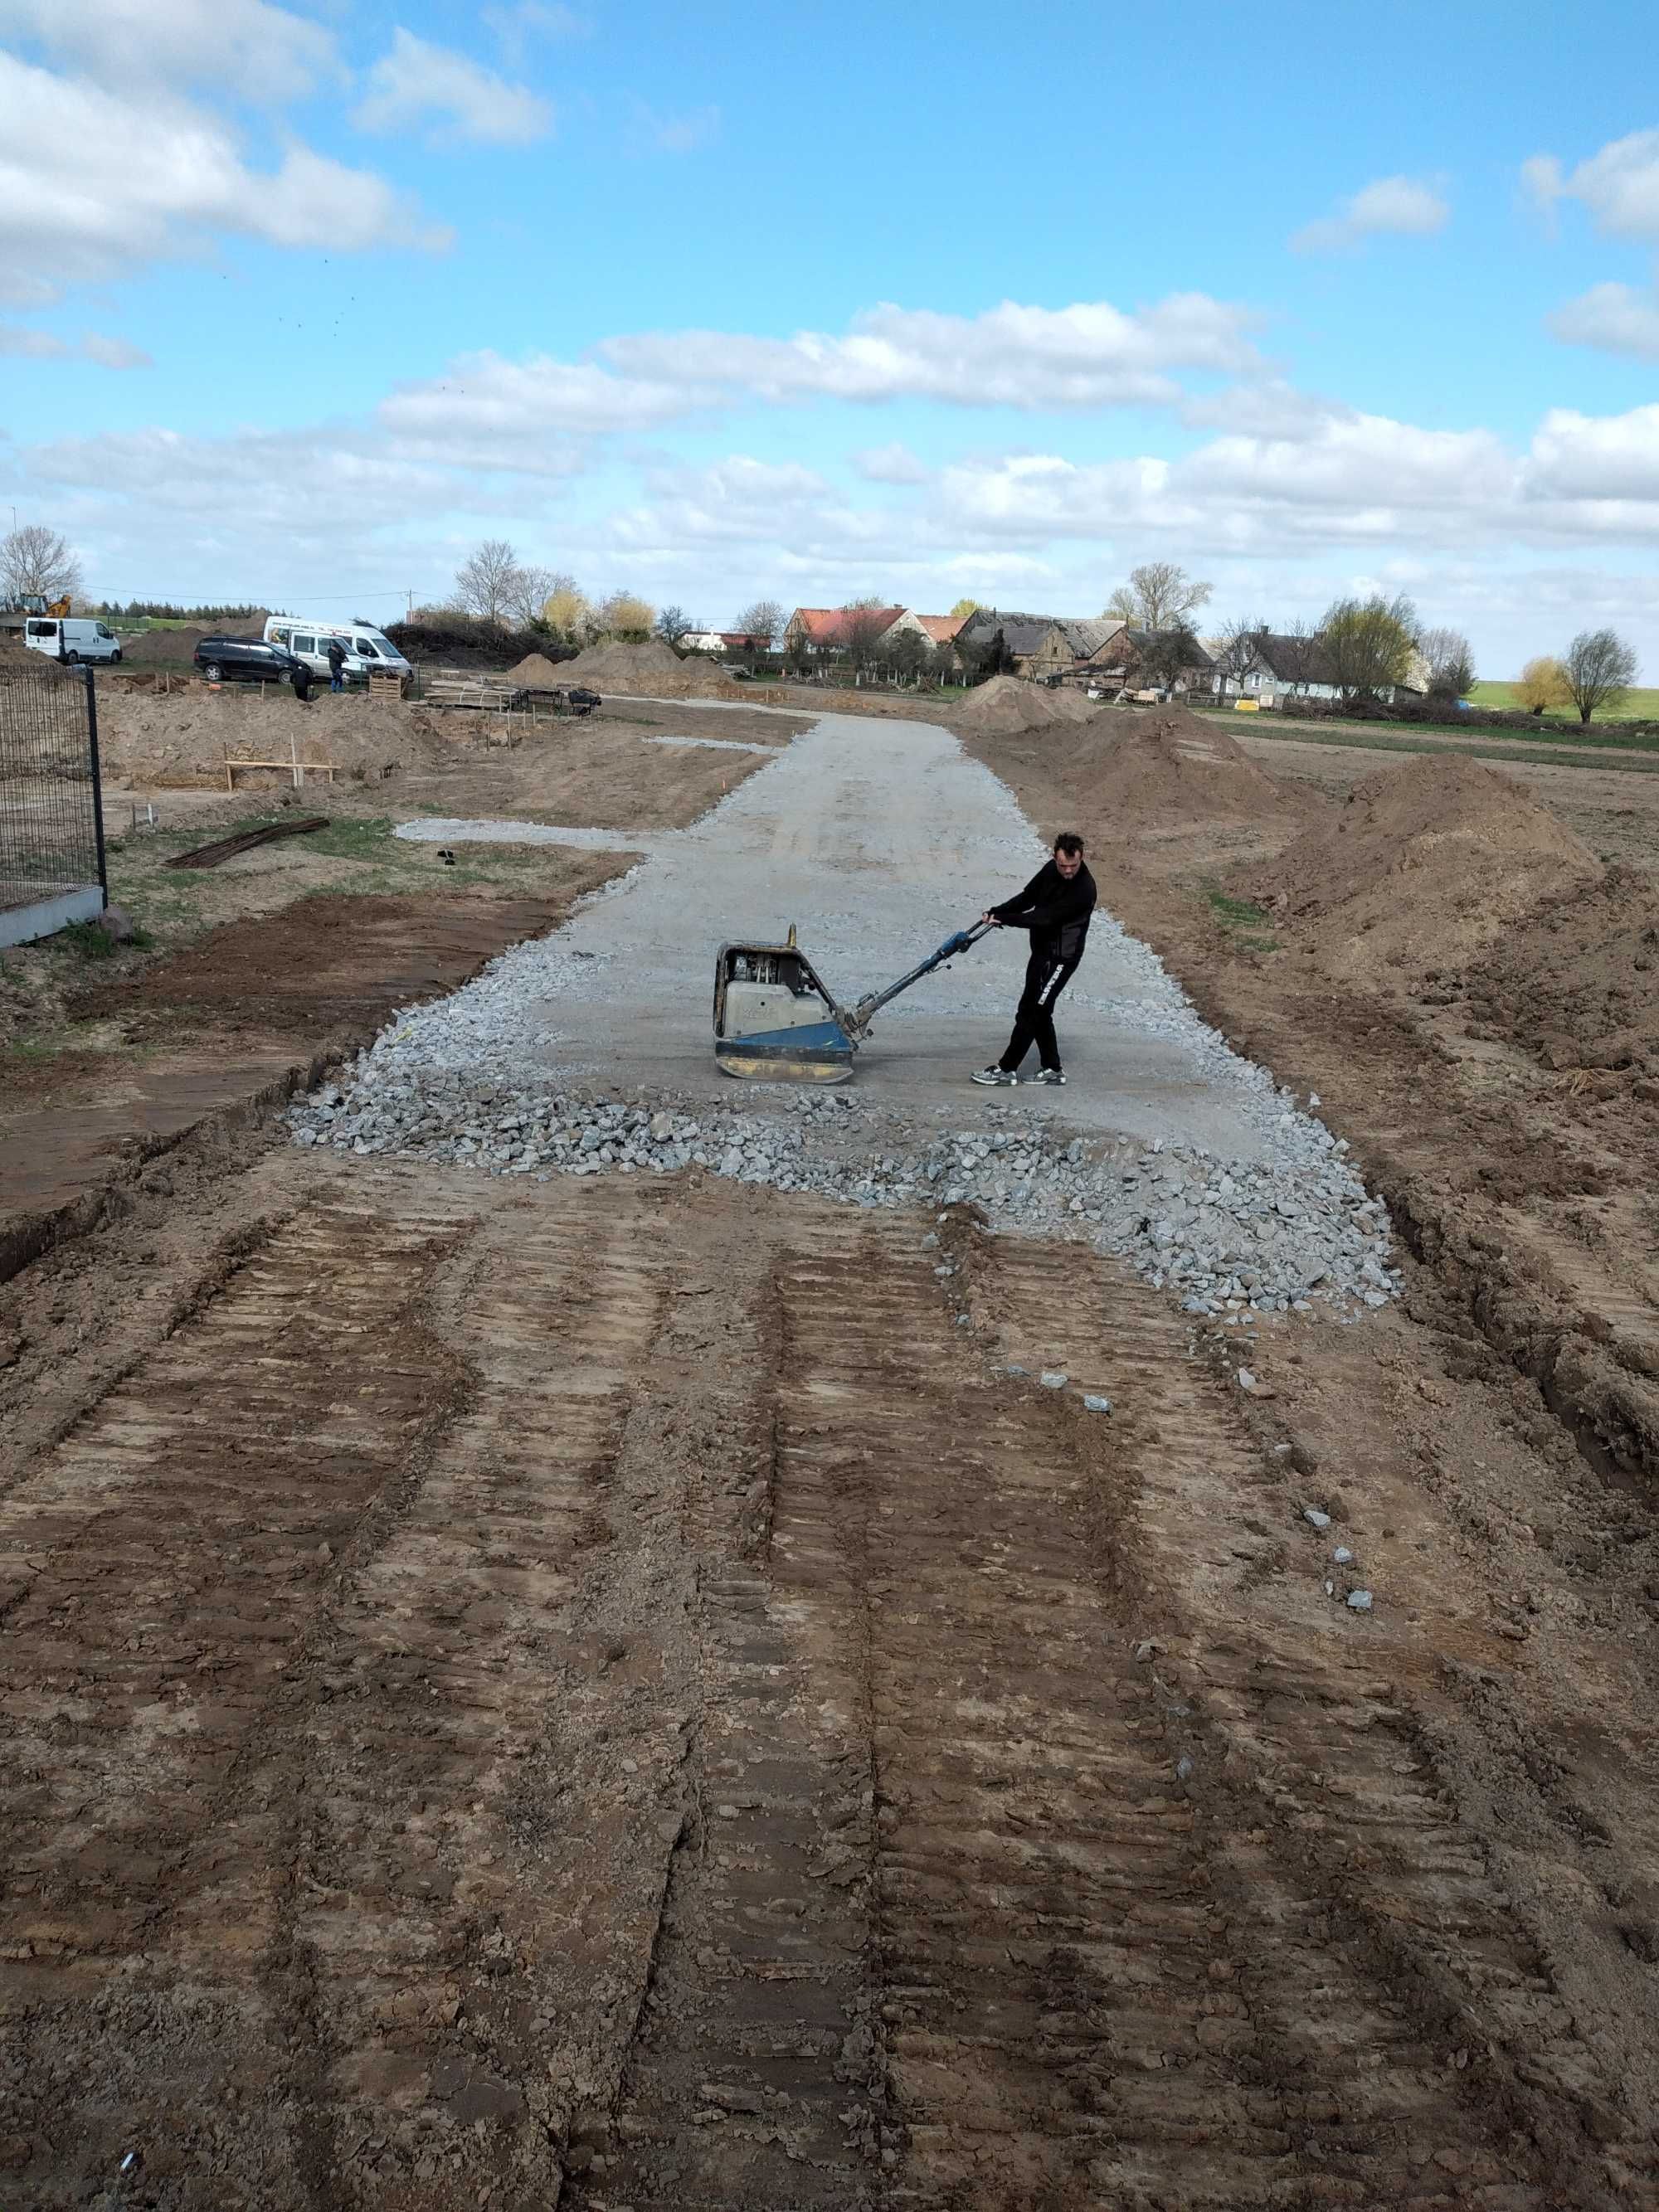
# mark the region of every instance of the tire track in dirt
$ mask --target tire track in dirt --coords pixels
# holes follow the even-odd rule
[[[1116,1401],[1110,1434],[1135,1505],[1117,1540],[1138,1587],[1131,1635],[1166,1634],[1170,1650],[1146,1670],[1178,1746],[1195,1762],[1188,1789],[1211,1847],[1221,1949],[1239,1963],[1237,1985],[1273,2075],[1318,2078],[1315,2096],[1288,2096],[1283,2123],[1308,2162],[1365,2175],[1370,2186],[1407,2203],[1452,2177],[1463,2201],[1563,2205],[1626,2203],[1634,2176],[1655,2177],[1645,2116],[1621,2113],[1620,2087],[1598,2068],[1496,1872],[1487,1841],[1462,1821],[1453,1777],[1443,1769],[1409,1680],[1393,1679],[1366,1648],[1367,1627],[1337,1613],[1326,1633],[1299,1634],[1249,1608],[1250,1587],[1274,1573],[1283,1546],[1279,1480],[1194,1352],[1182,1316],[1102,1261],[1067,1255],[1079,1295],[1056,1302],[1053,1252],[969,1231],[952,1237],[981,1314],[1016,1359],[1070,1369],[1073,1382]],[[1337,2157],[1336,2142],[1358,2125],[1384,2155]],[[1370,2001],[1370,2019],[1332,1972],[1338,1960]]]
[[[66,2204],[115,2168],[130,2106],[160,2112],[174,2150],[215,2139],[214,2096],[258,2095],[282,2069],[282,2028],[248,1972],[275,1930],[281,1808],[250,1785],[269,1733],[285,1725],[294,1670],[347,1554],[447,1414],[457,1377],[441,1346],[421,1328],[418,1304],[459,1231],[459,1216],[434,1205],[395,1223],[369,1208],[324,1201],[306,1207],[82,1421],[0,1505],[0,1596],[7,1632],[3,1693],[10,1781],[0,1817],[0,1956],[7,1961],[5,2030],[12,2088],[9,2164],[31,2203]],[[275,2202],[299,2154],[273,2116],[264,2148]]]
[[[1510,2209],[1573,2202],[1493,2091],[1456,2069],[1439,2007],[1425,2006],[1316,1853],[1285,1846],[1297,1822],[1207,1810],[1194,1772],[1212,1721],[1181,1684],[1133,1657],[1139,1553],[1133,1410],[1109,1423],[1027,1385],[987,1389],[966,1358],[925,1257],[896,1229],[848,1224],[782,1274],[789,1340],[775,1568],[780,1595],[811,1602],[842,1562],[865,1572],[878,1826],[876,1898],[889,2093],[908,2154],[890,2161],[884,2202],[897,2207],[1280,2203],[1292,2182],[1309,2201],[1445,2202],[1445,2188],[1498,2190]],[[1462,1845],[1444,1810],[1393,1773],[1384,1707],[1341,1676],[1316,1705],[1303,1669],[1310,1735],[1351,1722],[1366,1747],[1344,1811],[1416,1905],[1459,1908],[1439,1939],[1481,1980],[1519,1990],[1535,2027],[1564,2028],[1479,1885],[1478,1854]],[[1171,1480],[1200,1461],[1224,1486],[1242,1481],[1251,1451],[1161,1303],[1067,1254],[1063,1293],[1116,1340],[1110,1374],[1079,1363],[1073,1381],[1148,1407],[1141,1449]],[[1012,1332],[1042,1347],[1058,1284],[1052,1252],[1001,1261],[994,1292]],[[1552,2119],[1547,2093],[1523,2117]]]

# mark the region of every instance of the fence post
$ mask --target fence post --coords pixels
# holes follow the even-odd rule
[[[106,848],[101,805],[101,779],[94,668],[89,663],[82,670],[86,691],[88,738],[92,786],[92,803],[99,877],[103,908],[109,905]]]

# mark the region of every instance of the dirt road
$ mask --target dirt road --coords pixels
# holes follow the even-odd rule
[[[1598,1499],[1417,1272],[1408,1315],[1264,1328],[1253,1395],[1165,1295],[1088,1248],[988,1236],[970,1208],[870,1213],[700,1174],[511,1179],[275,1146],[174,1185],[160,1162],[96,1235],[62,1244],[0,1289],[0,2204],[256,2212],[622,2212],[1396,2206],[1506,2212],[1659,2204],[1652,2128],[1658,1926],[1650,1653],[1626,1610],[1653,1537],[1644,1503]],[[1379,1596],[1366,1615],[1326,1595],[1334,1543],[1357,1553]]]

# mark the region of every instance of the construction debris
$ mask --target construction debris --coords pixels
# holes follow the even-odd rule
[[[210,869],[239,854],[269,842],[318,831],[330,827],[329,817],[315,817],[291,821],[272,823],[216,842],[169,859],[162,865],[174,869]]]

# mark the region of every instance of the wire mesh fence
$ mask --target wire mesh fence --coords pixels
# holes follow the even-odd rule
[[[38,669],[0,665],[0,915],[79,896],[76,910],[100,911],[107,898],[92,671],[64,671],[45,664]]]

